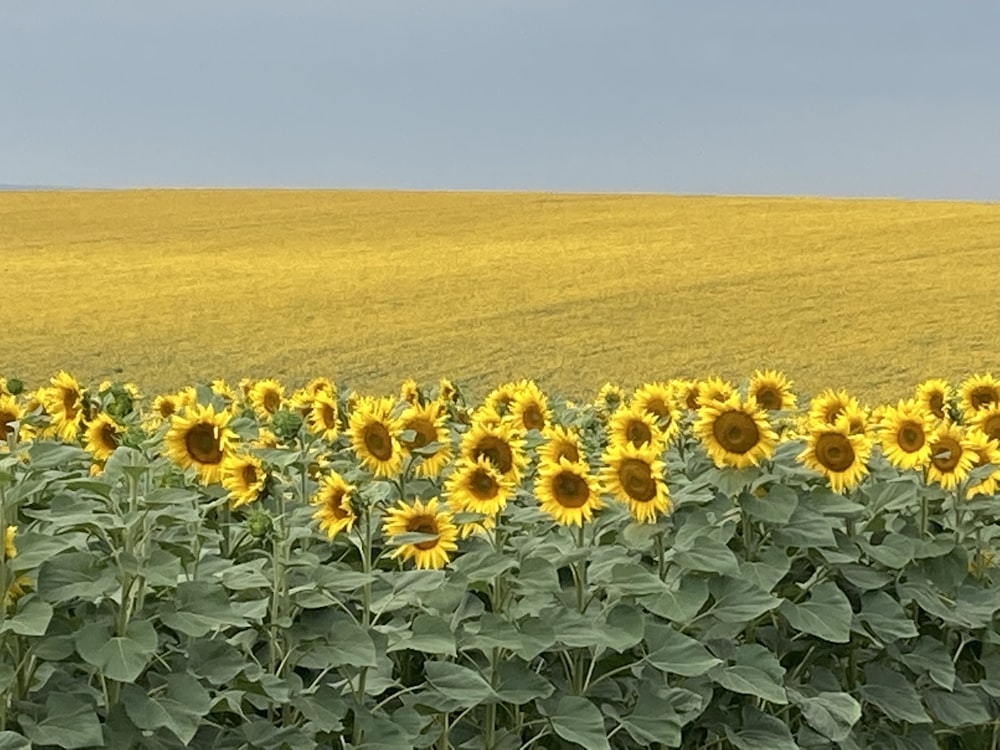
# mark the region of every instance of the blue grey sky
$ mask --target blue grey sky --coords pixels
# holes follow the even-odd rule
[[[0,0],[0,183],[90,187],[188,186],[479,189],[737,194],[792,194],[1000,200],[1000,4],[991,0],[839,0],[835,2],[800,0],[357,0],[156,0]]]

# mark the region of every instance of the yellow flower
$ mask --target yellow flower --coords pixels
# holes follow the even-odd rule
[[[943,421],[932,434],[930,447],[931,457],[927,470],[927,481],[939,484],[944,490],[952,490],[967,477],[976,462],[978,454],[966,439],[961,428]]]
[[[951,398],[952,389],[949,383],[942,379],[929,379],[918,385],[915,392],[915,400],[927,411],[939,419],[944,419],[946,415],[945,411]]]
[[[400,388],[400,399],[405,402],[412,405],[421,403],[421,394],[418,385],[414,379],[410,378],[403,381]]]
[[[559,524],[580,526],[593,519],[593,513],[603,507],[599,494],[598,482],[589,472],[588,468],[580,463],[571,462],[564,458],[557,463],[544,461],[540,463],[535,477],[534,492],[542,511],[548,514]]]
[[[989,438],[1000,444],[1000,402],[980,409],[976,413],[974,419],[971,420],[972,424]]]
[[[481,408],[491,409],[502,417],[508,416],[510,410],[510,406],[515,398],[517,388],[517,384],[513,382],[509,382],[496,388],[488,394],[484,400]]]
[[[424,452],[416,454],[420,460],[415,464],[414,473],[418,476],[431,478],[439,475],[452,456],[452,448],[449,434],[446,424],[446,415],[440,402],[432,401],[423,406],[418,403],[411,404],[400,416],[401,432],[414,431],[414,437],[409,440],[400,439],[401,447],[409,453],[436,443],[439,447],[432,455]]]
[[[644,410],[633,407],[622,406],[613,414],[608,423],[608,438],[610,443],[616,445],[629,444],[639,447],[646,445],[651,446],[657,453],[661,453],[667,443],[664,435],[657,425],[654,415]]]
[[[20,423],[24,413],[14,396],[4,394],[0,396],[0,442],[5,443],[8,435],[12,435],[14,431],[14,427],[10,424],[16,421]]]
[[[227,405],[237,402],[239,397],[236,391],[223,379],[216,379],[211,382],[211,389],[213,393],[223,399]]]
[[[978,411],[990,407],[1000,405],[1000,383],[989,373],[981,375],[977,374],[972,376],[962,382],[959,388],[960,398],[960,408],[967,423],[972,422]]]
[[[684,379],[671,379],[667,384],[671,391],[677,409],[683,411],[696,411],[698,408],[699,388],[699,384],[695,381]]]
[[[266,475],[261,460],[248,454],[229,455],[222,461],[221,472],[221,485],[229,491],[230,507],[237,508],[257,500],[264,489]]]
[[[61,438],[67,441],[75,440],[84,416],[84,407],[82,390],[78,382],[70,375],[64,371],[60,371],[57,375],[50,379],[51,387],[44,389],[42,397],[45,410],[51,417],[53,426]]]
[[[599,415],[606,417],[615,411],[625,402],[626,396],[625,391],[619,386],[610,382],[606,382],[598,391],[594,400],[594,407]]]
[[[654,419],[657,426],[662,433],[664,442],[668,442],[676,436],[680,429],[680,414],[674,403],[674,395],[669,384],[656,382],[642,384],[633,394],[631,404],[633,409],[650,414]]]
[[[638,447],[631,444],[610,445],[603,456],[604,468],[601,474],[601,480],[605,491],[627,506],[634,519],[641,523],[655,523],[659,514],[667,514],[672,506],[664,477],[665,465],[656,451],[648,446]]]
[[[4,559],[7,560],[13,559],[17,553],[15,542],[15,538],[17,531],[17,527],[14,525],[8,525],[6,528],[4,538]]]
[[[475,461],[461,460],[445,483],[445,490],[449,505],[454,511],[478,513],[487,516],[494,516],[505,508],[508,501],[514,494],[514,486],[511,480],[500,473],[484,456]]]
[[[812,399],[810,405],[808,415],[810,421],[817,421],[829,424],[834,424],[840,416],[851,410],[856,411],[860,409],[857,399],[850,395],[843,389],[835,391],[828,388]]]
[[[93,455],[94,459],[101,462],[106,461],[119,445],[119,437],[124,428],[113,420],[110,416],[104,413],[99,413],[88,425],[85,432],[85,449]]]
[[[719,402],[727,402],[735,393],[735,389],[732,384],[714,376],[701,381],[697,385],[697,404],[699,408],[708,405]]]
[[[311,517],[318,521],[320,530],[325,532],[331,541],[341,530],[348,533],[352,530],[356,517],[350,501],[355,488],[347,483],[340,475],[334,472],[322,478],[317,492],[311,497],[310,503],[317,508]]]
[[[868,472],[867,464],[871,451],[871,442],[864,434],[852,433],[848,421],[842,417],[833,424],[817,420],[811,424],[805,448],[798,456],[798,461],[825,476],[834,492],[842,493],[855,487]]]
[[[979,494],[988,495],[995,495],[1000,485],[1000,446],[979,430],[974,428],[967,431],[966,440],[971,450],[975,452],[976,456],[973,469],[988,466],[993,466],[993,470],[975,484],[967,488],[966,495],[969,499]]]
[[[437,400],[445,404],[453,403],[458,397],[459,393],[457,388],[450,379],[442,377],[439,381],[437,393]]]
[[[247,396],[248,401],[259,418],[265,418],[276,413],[282,407],[285,393],[284,386],[274,379],[264,379],[254,383]]]
[[[477,461],[481,458],[486,458],[497,468],[500,473],[516,484],[520,481],[522,470],[527,466],[527,459],[524,453],[523,442],[509,422],[503,422],[495,425],[476,420],[462,437],[461,446],[461,456],[470,461]]]
[[[533,430],[542,431],[551,420],[551,413],[548,407],[547,398],[534,381],[526,380],[517,384],[510,406],[510,414],[516,426],[524,431]]]
[[[306,420],[307,429],[312,433],[321,436],[328,441],[334,440],[338,433],[339,407],[335,396],[325,391],[319,391],[312,397],[312,401],[308,405],[308,414]]]
[[[196,391],[192,386],[183,390],[173,394],[164,394],[157,396],[154,400],[152,407],[154,414],[160,418],[166,420],[176,413],[180,412],[187,407],[195,405],[197,400],[196,395]]]
[[[698,418],[693,427],[693,431],[700,439],[707,452],[717,467],[729,466],[739,468],[753,466],[770,457],[778,440],[777,435],[770,426],[765,412],[761,411],[753,399],[741,402],[737,393],[722,402],[704,401],[698,412]]]
[[[449,553],[457,550],[458,529],[452,521],[452,515],[449,511],[439,508],[439,499],[435,497],[424,503],[417,498],[411,506],[400,500],[397,507],[388,509],[383,525],[383,532],[391,544],[399,544],[398,548],[391,554],[393,558],[401,558],[405,561],[413,560],[418,569],[440,569],[449,562]],[[407,533],[416,533],[428,535],[428,539],[414,543],[400,542],[396,538]]]
[[[219,483],[221,477],[221,467],[224,460],[231,453],[238,437],[228,426],[231,414],[225,410],[216,414],[212,405],[206,407],[195,405],[188,408],[181,414],[174,414],[171,418],[171,425],[164,438],[164,453],[183,469],[194,467],[205,484]]]
[[[352,448],[362,465],[377,476],[395,476],[401,468],[403,456],[398,438],[401,431],[400,421],[391,415],[395,406],[394,397],[385,397],[378,399],[361,396],[349,417],[349,435]]]
[[[747,390],[748,396],[753,397],[761,408],[767,411],[788,411],[796,408],[796,396],[791,389],[792,383],[784,374],[776,370],[756,370],[749,382]]]
[[[557,464],[563,458],[573,463],[585,463],[583,451],[578,434],[574,429],[564,427],[560,425],[553,425],[544,429],[542,434],[546,441],[538,449],[539,460]]]
[[[878,438],[883,451],[890,463],[901,469],[916,468],[926,466],[931,459],[931,432],[933,428],[933,417],[912,399],[907,401],[900,401],[897,407],[886,407],[884,414],[879,426]]]

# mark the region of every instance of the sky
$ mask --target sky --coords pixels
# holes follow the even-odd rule
[[[520,190],[705,194],[787,194],[1000,200],[1000,3],[933,0],[840,0],[833,4],[799,0],[268,0],[0,0],[0,183],[95,188],[162,187],[271,187]]]

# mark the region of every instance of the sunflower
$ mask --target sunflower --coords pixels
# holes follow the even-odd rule
[[[767,411],[788,411],[796,408],[796,397],[791,389],[792,383],[784,374],[776,370],[757,370],[749,381],[747,389],[748,396],[754,397],[761,408]]]
[[[534,382],[530,380],[520,381],[517,386],[510,404],[510,414],[517,427],[525,431],[532,430],[542,431],[551,419],[551,414],[546,396]]]
[[[851,433],[849,422],[842,417],[833,424],[818,420],[811,423],[806,443],[806,447],[797,457],[799,462],[825,476],[834,492],[842,493],[855,487],[868,472],[867,464],[872,448],[870,440],[864,433]]]
[[[625,391],[619,386],[610,382],[606,382],[598,391],[593,403],[595,409],[599,415],[606,417],[615,411],[625,402],[626,396]]]
[[[173,394],[166,394],[158,395],[154,400],[152,407],[155,416],[163,420],[168,419],[176,413],[180,412],[187,407],[194,405],[197,401],[196,392],[194,388],[190,387]]]
[[[286,389],[278,381],[271,379],[264,379],[254,383],[247,395],[247,400],[259,418],[267,418],[280,410],[283,404]]]
[[[42,397],[45,410],[50,416],[52,420],[52,425],[61,438],[68,441],[75,440],[84,416],[84,406],[82,389],[78,382],[70,375],[64,371],[60,371],[57,375],[50,379],[51,387],[44,389]]]
[[[695,381],[684,379],[672,379],[667,383],[673,396],[675,406],[682,411],[696,411],[698,408],[699,384]]]
[[[915,468],[926,466],[931,458],[931,433],[933,429],[933,416],[914,400],[905,401],[900,401],[897,407],[886,407],[879,425],[878,438],[884,454],[893,465],[901,469]]]
[[[658,453],[662,451],[666,443],[665,436],[658,426],[653,414],[634,407],[621,407],[613,414],[608,423],[608,439],[611,444],[623,444],[628,443],[638,447],[645,445],[652,446]]]
[[[401,431],[414,431],[414,437],[409,440],[399,439],[403,450],[409,453],[433,444],[438,446],[436,452],[429,454],[423,450],[416,454],[420,460],[415,466],[414,473],[418,476],[430,478],[438,476],[452,457],[452,447],[446,423],[446,415],[440,402],[431,401],[422,406],[418,403],[411,404],[400,416]]]
[[[353,450],[363,465],[376,476],[392,476],[398,473],[401,467],[403,456],[398,438],[401,428],[400,421],[391,415],[396,403],[392,396],[377,399],[372,397],[360,397],[350,415],[349,424],[349,436]]]
[[[503,417],[509,414],[510,407],[516,395],[517,387],[517,383],[510,382],[497,387],[488,394],[483,401],[482,406],[491,409]]]
[[[419,404],[422,400],[422,395],[416,382],[413,378],[408,378],[401,383],[400,392],[400,400],[410,404]]]
[[[435,497],[424,503],[417,499],[410,506],[401,500],[397,507],[388,509],[386,518],[383,524],[383,532],[391,544],[398,543],[398,547],[390,556],[406,560],[413,559],[418,569],[440,569],[449,562],[449,553],[457,550],[458,529],[452,521],[452,514],[443,508],[439,510],[439,500]],[[419,533],[432,537],[424,541],[413,543],[399,543],[394,538],[407,533]]]
[[[989,438],[1000,444],[1000,403],[991,405],[987,408],[980,409],[976,414],[972,423]]]
[[[313,396],[308,406],[309,410],[306,419],[306,427],[312,433],[320,436],[329,441],[333,441],[338,433],[338,415],[339,409],[336,397],[324,391],[320,391]]]
[[[500,473],[516,484],[520,481],[521,471],[527,466],[527,459],[524,452],[524,443],[510,423],[491,424],[476,420],[462,437],[461,446],[461,456],[467,460],[474,461],[484,457],[494,465]]]
[[[979,430],[974,428],[967,431],[966,440],[971,450],[976,454],[973,469],[990,465],[994,467],[992,471],[966,490],[966,496],[970,498],[978,494],[989,495],[995,495],[1000,485],[1000,446]]]
[[[212,381],[210,385],[211,391],[228,405],[238,401],[239,396],[234,388],[223,379],[217,379]]]
[[[731,466],[737,468],[745,468],[757,464],[771,456],[778,439],[777,435],[770,426],[765,412],[759,409],[755,400],[750,397],[743,403],[735,393],[724,402],[707,402],[698,410],[698,417],[692,429],[700,439],[707,452],[717,467]]]
[[[334,472],[323,477],[317,491],[310,499],[310,504],[317,507],[311,518],[318,520],[320,530],[325,532],[331,541],[341,531],[350,532],[356,519],[355,513],[351,504],[352,493],[356,489],[347,483],[339,474]]]
[[[927,481],[936,483],[946,490],[953,490],[966,478],[976,462],[978,455],[966,438],[961,428],[953,424],[941,423],[931,435],[931,458],[927,470]]]
[[[228,455],[223,461],[221,467],[221,485],[229,491],[230,508],[237,508],[251,503],[257,500],[264,489],[266,477],[261,460],[248,454]]]
[[[256,448],[262,448],[271,449],[279,447],[278,437],[269,429],[265,427],[259,426],[257,437],[251,441],[250,446]]]
[[[119,445],[119,437],[125,429],[107,414],[101,412],[88,425],[85,432],[85,449],[92,454],[95,460],[105,462]]]
[[[585,463],[580,439],[576,430],[558,425],[552,425],[543,430],[542,435],[546,441],[537,449],[540,460],[558,464],[561,458],[565,458],[573,463]]]
[[[643,384],[632,395],[631,406],[635,409],[645,412],[653,416],[663,435],[664,441],[668,442],[673,439],[680,430],[680,415],[674,403],[674,396],[668,383],[656,382]]]
[[[647,446],[638,447],[630,444],[610,445],[602,457],[604,465],[601,474],[601,483],[604,490],[620,502],[626,504],[633,518],[640,523],[654,523],[659,515],[670,512],[671,504],[665,478],[665,465],[656,451]]]
[[[856,400],[850,400],[843,408],[833,421],[836,423],[845,422],[848,427],[849,433],[853,435],[863,435],[870,438],[872,422],[872,416],[866,408],[857,404]]]
[[[13,435],[15,428],[10,424],[16,421],[20,424],[20,420],[24,417],[24,413],[14,396],[5,394],[0,396],[0,443],[5,443],[9,435]]]
[[[15,539],[17,531],[17,527],[14,525],[8,525],[5,530],[4,541],[4,559],[7,560],[13,559],[16,555],[17,551],[15,543]]]
[[[944,419],[952,393],[952,388],[946,380],[940,379],[929,379],[918,385],[915,391],[915,400],[926,410],[939,419]]]
[[[598,480],[590,474],[587,467],[579,463],[571,462],[564,458],[557,463],[545,461],[541,462],[535,477],[534,493],[540,504],[540,509],[552,516],[558,524],[582,526],[584,522],[591,520],[594,512],[604,506],[600,498]]]
[[[808,415],[810,421],[817,421],[829,424],[834,424],[840,416],[850,409],[860,409],[857,399],[849,394],[844,389],[836,390],[827,388],[811,400]]]
[[[502,510],[514,493],[514,484],[509,478],[502,475],[488,459],[482,457],[475,461],[464,460],[459,463],[444,485],[449,505],[452,509],[481,514],[485,516],[494,516]]]
[[[221,477],[221,467],[224,460],[232,451],[238,437],[228,426],[231,416],[226,410],[215,413],[213,404],[206,407],[196,405],[187,408],[182,414],[174,414],[171,418],[170,428],[164,437],[164,453],[183,469],[194,467],[205,484],[219,483]]]
[[[697,386],[697,402],[698,408],[710,404],[728,401],[736,392],[734,386],[730,383],[718,377],[713,376],[699,382]]]
[[[976,374],[963,381],[959,387],[960,401],[959,405],[967,423],[972,423],[978,411],[993,406],[1000,405],[1000,383],[989,373],[982,375]]]

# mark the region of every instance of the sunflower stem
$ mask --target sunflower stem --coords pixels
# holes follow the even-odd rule
[[[371,623],[371,583],[369,579],[372,569],[372,540],[371,507],[367,503],[363,509],[364,520],[363,525],[364,531],[361,537],[361,551],[363,571],[365,575],[365,580],[362,586],[362,602],[361,625],[367,632]],[[352,735],[352,743],[356,746],[361,743],[363,733],[357,714],[360,708],[364,705],[368,667],[363,666],[359,669],[357,690],[355,694],[356,709]]]
[[[922,538],[928,536],[929,532],[930,508],[930,501],[928,496],[925,492],[921,494],[920,509],[920,532]]]
[[[586,573],[587,569],[585,557],[581,557],[576,563],[576,574],[574,578],[576,589],[577,610],[582,614],[586,610],[585,601],[585,595]],[[584,535],[585,531],[582,521],[577,532],[577,540],[578,549],[583,550],[585,541]]]
[[[665,579],[666,568],[665,551],[664,536],[664,532],[662,530],[654,536],[655,540],[658,563],[658,575],[661,580]]]

